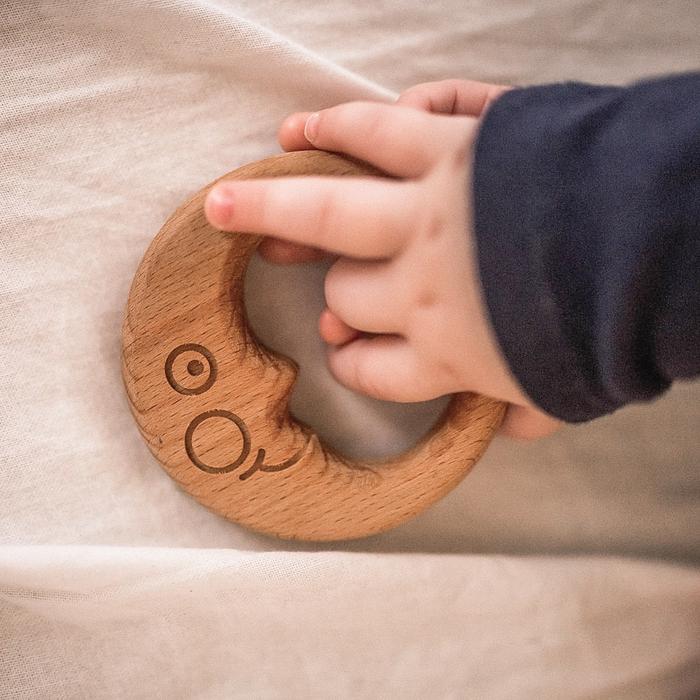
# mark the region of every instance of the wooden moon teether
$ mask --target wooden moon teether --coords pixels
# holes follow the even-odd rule
[[[202,208],[209,184],[175,212],[152,241],[133,279],[123,329],[122,373],[133,415],[152,453],[172,478],[204,505],[227,518],[256,531],[283,538],[322,541],[357,538],[387,530],[420,513],[455,487],[480,457],[503,418],[504,404],[475,394],[456,394],[432,432],[407,453],[384,462],[353,462],[323,445],[311,429],[293,420],[286,405],[298,370],[293,362],[259,345],[246,324],[243,295],[245,271],[261,237],[220,232],[207,223]],[[223,178],[240,179],[293,175],[377,175],[371,167],[325,152],[307,151],[284,154],[241,167]]]

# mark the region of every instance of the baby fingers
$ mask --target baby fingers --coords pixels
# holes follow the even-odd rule
[[[325,279],[325,296],[328,309],[339,319],[351,328],[368,333],[401,333],[404,329],[407,312],[404,298],[402,281],[396,278],[396,272],[389,262],[381,261],[360,261],[341,258],[329,270]]]
[[[304,176],[221,182],[214,186],[205,200],[205,213],[209,223],[221,230],[260,234],[342,255],[368,259],[391,257],[402,249],[408,239],[417,216],[418,200],[416,183],[395,181],[379,178]]]
[[[346,154],[371,164],[386,173],[400,177],[413,178],[423,176],[443,155],[453,152],[467,137],[475,135],[477,120],[467,117],[449,117],[422,112],[408,106],[366,102],[349,102],[325,109],[313,114],[297,113],[289,116],[283,123],[277,136],[285,151],[312,147]]]

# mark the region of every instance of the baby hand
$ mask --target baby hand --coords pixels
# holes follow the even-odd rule
[[[328,272],[324,285],[328,308],[320,319],[320,333],[329,344],[328,358],[331,371],[340,383],[373,397],[396,401],[418,401],[460,391],[474,391],[513,403],[505,424],[508,433],[530,438],[549,432],[556,422],[533,408],[508,369],[490,327],[482,297],[472,240],[471,208],[469,202],[472,150],[478,127],[476,116],[448,116],[424,112],[420,105],[445,106],[444,91],[430,98],[419,86],[401,96],[397,105],[358,102],[339,105],[309,116],[291,115],[279,134],[288,149],[313,147],[344,153],[362,160],[399,179],[369,178],[297,177],[221,182],[210,191],[204,209],[211,224],[221,229],[263,234],[279,240],[267,249],[267,257],[290,260],[308,259],[321,250],[340,256]],[[487,102],[478,94],[470,103],[476,113]]]

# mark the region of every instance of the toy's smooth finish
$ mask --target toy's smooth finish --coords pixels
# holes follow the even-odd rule
[[[320,443],[315,433],[290,417],[286,403],[297,373],[294,363],[259,346],[246,324],[242,286],[248,262],[261,237],[226,233],[211,228],[202,212],[208,185],[172,215],[150,245],[133,281],[124,321],[122,371],[132,411],[149,448],[168,473],[190,494],[210,509],[242,525],[277,537],[318,541],[357,538],[390,529],[421,512],[456,486],[479,458],[502,420],[504,405],[474,394],[456,395],[432,432],[410,451],[385,463],[348,461]],[[351,175],[377,174],[367,166],[328,153],[307,151],[280,155],[242,167],[224,177],[230,179],[310,174]]]

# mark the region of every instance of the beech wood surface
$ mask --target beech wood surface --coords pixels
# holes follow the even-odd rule
[[[474,394],[456,394],[431,432],[411,450],[385,462],[348,460],[321,443],[313,431],[290,417],[287,402],[298,370],[294,362],[259,345],[247,325],[243,298],[244,278],[248,263],[261,237],[221,232],[206,223],[202,204],[212,182],[172,214],[150,245],[133,279],[123,326],[122,372],[132,412],[148,447],[169,475],[202,504],[232,521],[257,531],[282,538],[321,541],[357,538],[387,530],[420,513],[455,487],[481,456],[501,422],[505,408],[503,403]],[[241,167],[220,179],[239,179],[291,175],[378,175],[370,166],[318,150],[283,154]]]

